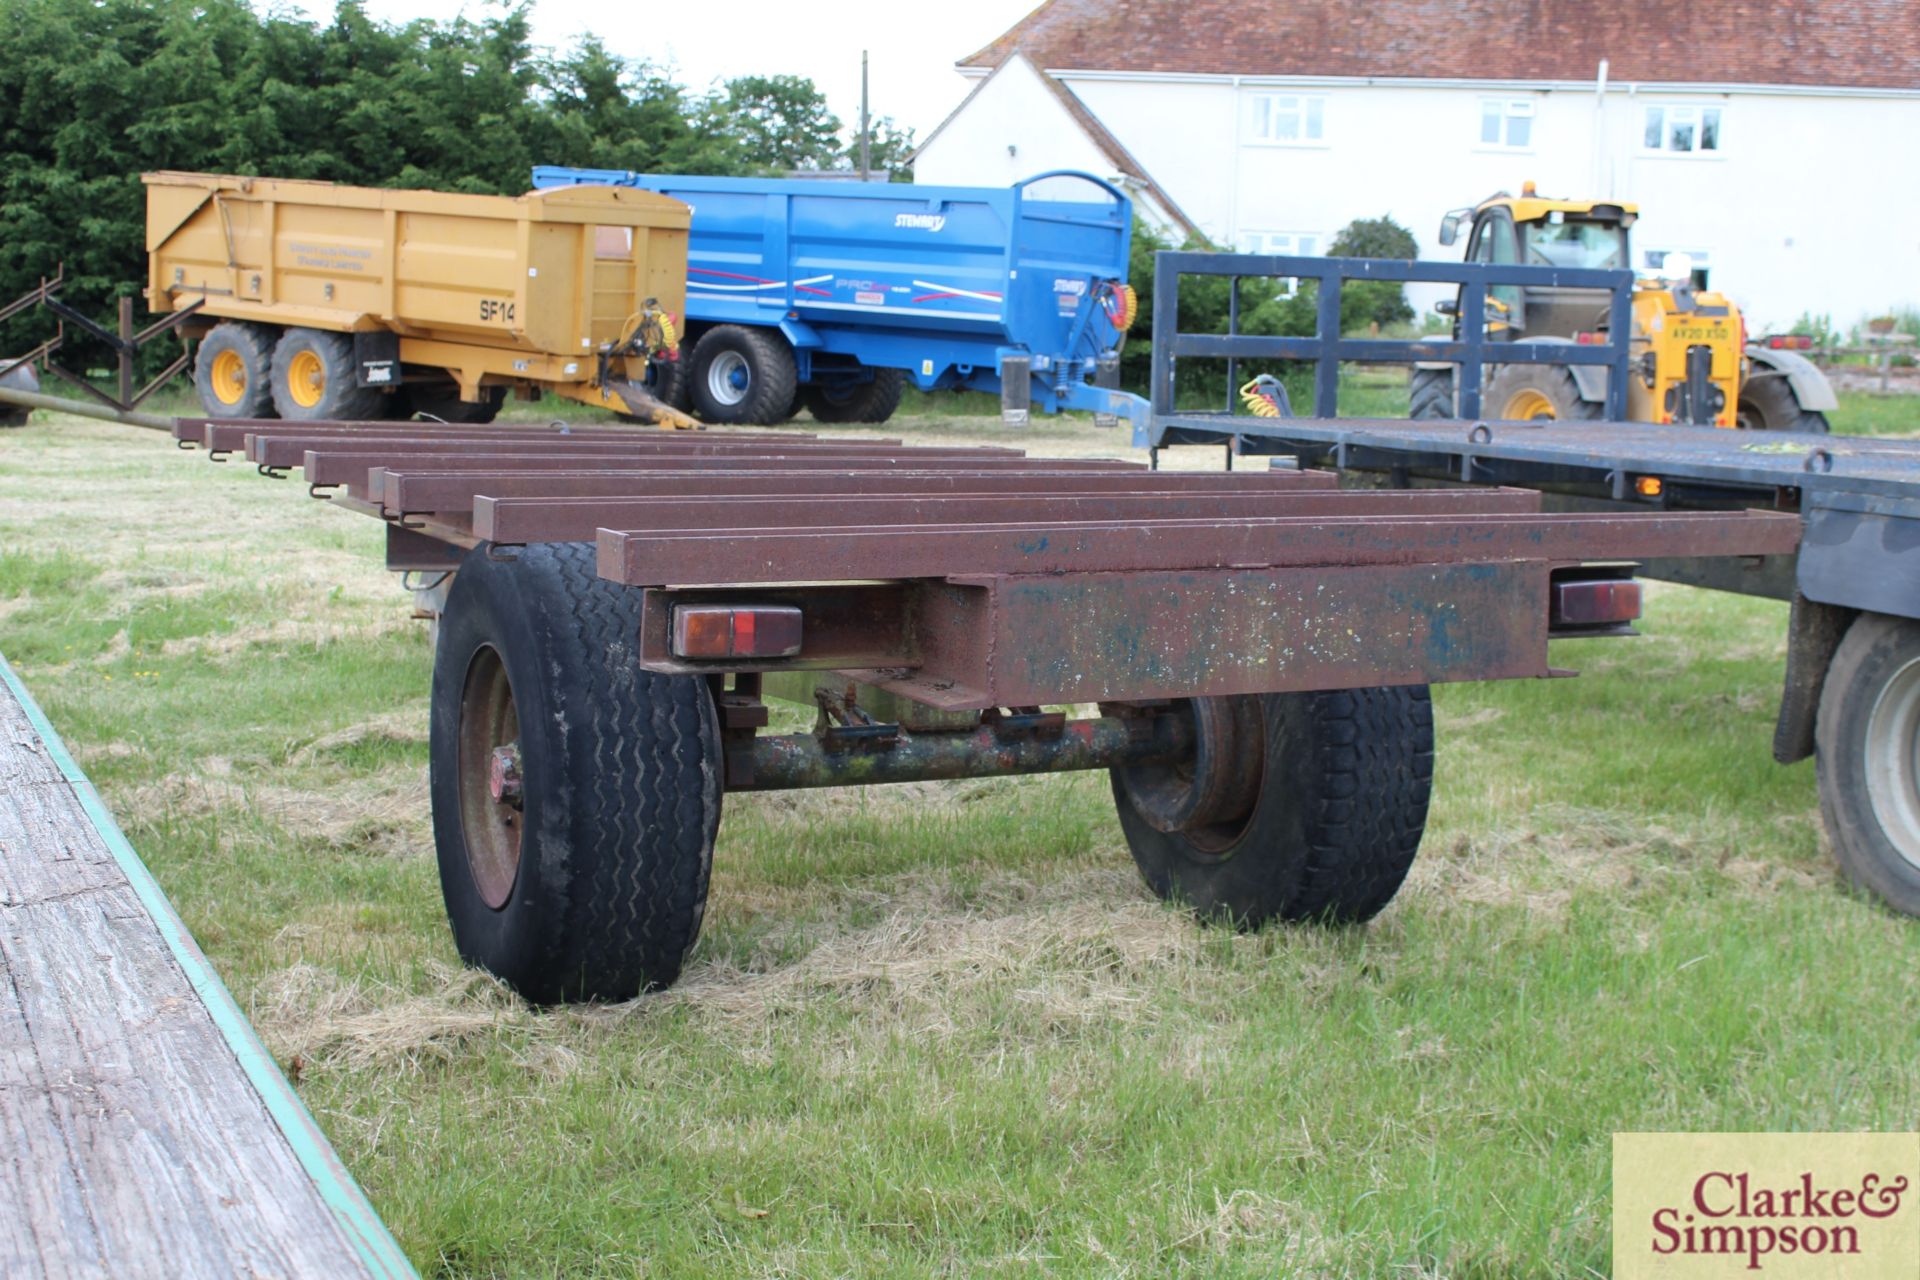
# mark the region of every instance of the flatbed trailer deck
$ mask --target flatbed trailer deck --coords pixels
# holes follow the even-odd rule
[[[1639,613],[1638,589],[1619,562],[1658,555],[1737,558],[1789,554],[1800,532],[1795,516],[1762,512],[1548,512],[1524,489],[1352,493],[1321,469],[1169,474],[1125,461],[803,436],[181,419],[180,445],[281,478],[298,471],[313,496],[386,522],[389,568],[439,573],[430,780],[443,891],[460,952],[536,1000],[620,998],[673,981],[698,930],[725,792],[1107,768],[1122,830],[1151,890],[1243,927],[1278,919],[1364,920],[1384,906],[1404,879],[1424,827],[1433,749],[1429,683],[1551,676],[1549,637],[1621,633]],[[765,698],[780,693],[817,706],[812,732],[771,735]]]

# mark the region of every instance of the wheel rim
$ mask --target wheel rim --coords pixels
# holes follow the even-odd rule
[[[248,381],[245,362],[237,352],[230,350],[222,350],[215,355],[210,368],[210,382],[214,395],[223,405],[238,405],[246,393]]]
[[[288,390],[295,403],[303,408],[312,408],[317,406],[323,398],[325,390],[325,366],[317,353],[309,350],[301,350],[294,355],[288,366]]]
[[[470,662],[461,701],[458,735],[458,788],[464,847],[475,888],[488,907],[499,911],[511,896],[519,869],[524,822],[517,711],[504,664],[495,648],[482,645]]]
[[[1883,685],[1867,721],[1865,752],[1867,790],[1874,814],[1891,845],[1909,863],[1920,869],[1920,771],[1915,770],[1920,751],[1920,657],[1909,661]]]
[[[718,353],[708,367],[707,380],[709,394],[715,402],[728,406],[738,405],[746,399],[751,383],[751,376],[748,362],[742,354],[734,351],[723,351]]]
[[[1249,825],[1264,782],[1266,762],[1264,715],[1259,697],[1235,697],[1191,699],[1184,705],[1194,724],[1195,750],[1191,758],[1172,765],[1129,768],[1122,774],[1134,812],[1156,829],[1183,837],[1193,861],[1220,862],[1231,856]]]
[[[1513,420],[1555,419],[1557,415],[1553,401],[1544,393],[1534,388],[1521,388],[1510,395],[1500,417]]]

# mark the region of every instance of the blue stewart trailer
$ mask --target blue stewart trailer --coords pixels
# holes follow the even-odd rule
[[[966,188],[849,182],[650,175],[623,171],[541,166],[532,171],[536,189],[579,184],[630,185],[679,199],[693,208],[682,360],[653,367],[654,394],[711,422],[765,425],[787,420],[803,406],[827,422],[882,422],[894,411],[907,378],[924,390],[959,388],[1000,393],[1005,420],[1023,425],[1030,410],[1088,409],[1107,420],[1141,417],[1145,402],[1117,391],[1118,348],[1136,303],[1126,281],[1131,234],[1131,202],[1115,186],[1083,172],[1049,171],[1008,188]]]

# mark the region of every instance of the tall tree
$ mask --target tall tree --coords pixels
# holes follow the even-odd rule
[[[1383,327],[1412,320],[1413,312],[1405,298],[1404,286],[1397,281],[1347,281],[1341,297],[1341,324],[1343,332],[1364,330],[1376,324]],[[1418,245],[1411,231],[1387,216],[1353,221],[1336,234],[1328,249],[1328,256],[1378,258],[1412,260],[1418,257]]]
[[[70,303],[100,314],[145,277],[143,171],[189,169],[487,193],[524,192],[532,163],[550,162],[672,172],[730,173],[832,164],[838,125],[809,81],[795,77],[749,78],[728,88],[724,112],[709,98],[691,98],[658,67],[619,58],[591,38],[558,55],[533,47],[527,4],[489,7],[480,18],[386,24],[369,17],[360,0],[341,0],[329,22],[316,23],[237,0],[5,0],[0,10],[0,244],[0,305],[65,264]],[[29,347],[47,331],[44,317],[23,316],[0,330],[0,356]]]
[[[870,121],[869,146],[868,150],[870,172],[887,174],[890,181],[911,182],[912,176],[909,158],[916,146],[913,128],[900,128],[890,116],[879,116]],[[858,131],[855,127],[845,153],[844,167],[858,169],[860,156]]]
[[[719,131],[737,140],[743,160],[755,168],[779,171],[835,168],[843,153],[840,141],[841,121],[828,109],[825,97],[806,76],[745,76],[728,81],[712,104],[713,120]]]

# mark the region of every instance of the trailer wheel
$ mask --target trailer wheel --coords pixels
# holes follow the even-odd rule
[[[1864,612],[1854,620],[1836,651],[1825,678],[1816,723],[1816,760],[1822,811],[1840,866],[1855,883],[1875,894],[1903,913],[1920,916],[1920,621]]]
[[[430,746],[433,820],[443,894],[459,953],[535,1002],[624,999],[674,981],[701,928],[722,794],[720,731],[708,684],[699,677],[659,676],[639,669],[635,653],[640,595],[597,578],[593,543],[530,545],[510,560],[494,559],[483,546],[468,556],[455,578],[440,625],[434,665]]]
[[[1803,411],[1787,376],[1775,374],[1748,376],[1741,385],[1736,411],[1736,424],[1740,429],[1784,431],[1827,434],[1830,428],[1826,417],[1818,411]]]
[[[1144,879],[1154,894],[1188,903],[1201,918],[1253,929],[1272,919],[1357,923],[1371,918],[1395,896],[1413,861],[1423,832],[1432,779],[1433,735],[1431,706],[1426,685],[1194,700],[1197,754],[1189,766],[1113,770],[1112,781],[1121,827]]]
[[[1483,416],[1495,419],[1524,420],[1595,420],[1604,414],[1604,405],[1582,399],[1574,376],[1568,367],[1553,365],[1506,364],[1499,367],[1488,383],[1483,398]]]
[[[380,389],[357,386],[351,335],[302,328],[286,329],[274,347],[271,379],[273,403],[280,417],[291,420],[372,420],[381,416],[385,404]]]
[[[691,402],[705,422],[734,425],[771,425],[777,423],[794,398],[796,369],[792,351],[776,332],[734,325],[722,325],[708,331],[695,346],[688,374]]]
[[[193,382],[207,416],[217,418],[269,418],[275,416],[272,386],[274,331],[262,326],[236,321],[221,321],[201,340],[196,354]]]
[[[1415,420],[1452,418],[1456,416],[1452,368],[1426,368],[1414,366],[1410,381],[1410,403],[1409,418]]]
[[[825,423],[879,423],[887,421],[897,409],[903,394],[904,376],[900,370],[876,369],[871,383],[816,384],[804,389],[804,401],[813,418]]]

